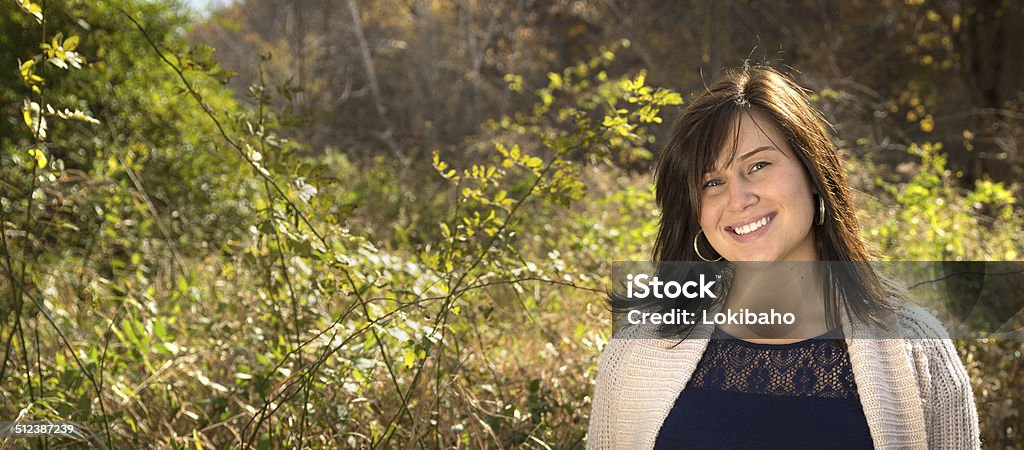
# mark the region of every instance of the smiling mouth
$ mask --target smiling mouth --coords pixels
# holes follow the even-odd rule
[[[743,236],[758,230],[765,226],[772,221],[775,215],[772,214],[743,225],[735,227],[730,226],[725,229],[738,236]]]

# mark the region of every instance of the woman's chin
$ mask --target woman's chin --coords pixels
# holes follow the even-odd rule
[[[762,271],[767,270],[775,266],[779,262],[772,259],[755,260],[736,261],[732,263],[736,270],[744,272]]]
[[[730,262],[737,263],[768,263],[777,262],[781,260],[780,256],[771,251],[753,252],[747,251],[745,252],[738,252],[734,253],[733,257],[726,257]]]

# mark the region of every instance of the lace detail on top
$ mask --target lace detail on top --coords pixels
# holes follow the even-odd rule
[[[716,329],[703,356],[694,372],[688,385],[701,389],[753,394],[784,396],[800,396],[826,398],[857,398],[858,394],[845,342],[837,338],[838,333],[830,332],[818,338],[782,345],[751,343],[734,338],[720,330]]]

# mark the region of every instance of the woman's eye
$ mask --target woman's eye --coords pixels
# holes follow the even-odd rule
[[[714,179],[716,180],[711,180],[707,182],[703,185],[704,188],[708,188],[718,186],[722,184],[721,180]]]
[[[760,170],[769,165],[771,164],[767,162],[757,162],[751,166],[750,171],[751,173]]]

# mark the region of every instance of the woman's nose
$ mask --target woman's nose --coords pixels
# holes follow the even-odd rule
[[[748,181],[741,178],[733,181],[727,184],[729,205],[730,209],[735,210],[742,210],[756,203],[758,198],[753,191],[753,186]]]

